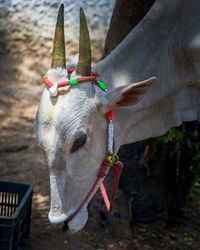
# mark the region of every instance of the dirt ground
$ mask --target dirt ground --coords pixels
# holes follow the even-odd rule
[[[106,210],[99,192],[95,196],[89,206],[89,219],[84,229],[73,235],[69,236],[59,231],[55,231],[50,227],[47,217],[49,209],[49,177],[48,168],[43,155],[35,139],[34,134],[33,125],[43,86],[39,84],[42,78],[43,68],[39,64],[39,60],[26,59],[26,70],[23,69],[21,65],[16,66],[14,58],[1,56],[0,61],[0,73],[1,73],[0,86],[0,179],[34,184],[34,191],[32,209],[31,229],[30,240],[24,250],[35,250],[90,249],[140,249],[144,250],[173,249],[200,249],[200,235],[199,231],[200,225],[200,202],[197,208],[189,213],[185,212],[180,225],[173,227],[168,227],[163,223],[158,223],[153,225],[135,224],[130,211],[129,200],[125,196],[121,190],[119,190],[116,205],[116,211],[114,215],[110,215]],[[33,73],[38,70],[41,77]],[[112,176],[109,176],[106,183],[110,182]],[[7,68],[8,63],[11,67]],[[35,82],[32,80],[34,75]],[[30,62],[34,61],[34,65]]]

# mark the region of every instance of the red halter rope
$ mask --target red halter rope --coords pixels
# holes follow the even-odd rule
[[[77,79],[77,83],[81,83],[90,81],[91,83],[96,82],[96,78],[100,76],[98,73],[95,73],[91,71],[91,75],[90,76],[80,77],[75,79]],[[61,82],[57,84],[57,88],[63,87],[71,85],[77,85],[75,84],[71,84],[71,81],[69,80],[67,81]],[[46,75],[44,77],[44,81],[46,85],[50,88],[54,85],[54,83],[50,81]],[[71,73],[77,69],[74,68],[72,68],[67,70],[70,75]]]
[[[101,191],[107,210],[111,212],[111,213],[114,212],[114,204],[116,197],[117,190],[119,181],[122,171],[123,164],[119,161],[118,157],[113,153],[114,149],[113,140],[112,135],[113,137],[113,132],[112,130],[111,143],[109,140],[110,145],[109,149],[109,153],[105,160],[102,162],[101,167],[97,175],[97,177],[94,183],[86,196],[82,202],[72,215],[71,214],[65,222],[66,223],[67,223],[73,219],[85,204],[90,198],[98,184],[106,175],[110,167],[114,168],[113,169],[114,180],[111,197],[110,201],[109,201],[105,187],[103,183],[104,182],[101,182],[100,187]],[[93,84],[97,84],[96,78],[100,75],[91,71],[91,75],[89,76],[76,78],[76,80],[75,84],[69,80],[64,82],[61,82],[57,84],[57,88],[63,87],[71,85],[75,85],[79,83],[87,82],[89,81],[93,83]],[[109,126],[110,125],[112,125],[112,122],[114,118],[113,110],[111,109],[108,113]],[[44,81],[46,85],[50,88],[54,85],[47,77],[48,76],[44,76]],[[74,69],[68,69],[68,73],[71,73],[77,69],[72,68]]]

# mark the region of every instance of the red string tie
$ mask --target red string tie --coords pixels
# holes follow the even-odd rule
[[[108,164],[107,160],[103,160],[105,161],[103,162],[99,172],[98,175],[99,178],[104,178],[106,175],[106,171],[108,167],[109,164]]]
[[[123,167],[122,163],[118,162],[116,162],[113,167],[113,174],[114,176],[119,175],[122,171],[122,167]]]

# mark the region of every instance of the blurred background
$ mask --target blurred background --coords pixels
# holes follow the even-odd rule
[[[51,64],[52,43],[54,35],[56,19],[59,5],[64,2],[65,8],[65,24],[66,58],[68,60],[77,54],[78,48],[79,26],[79,11],[81,6],[84,9],[88,23],[90,32],[92,48],[92,56],[93,62],[97,62],[102,55],[103,48],[105,39],[115,2],[115,0],[87,0],[77,0],[73,1],[67,0],[62,1],[52,0],[53,1],[45,0],[0,0],[0,54],[1,58],[0,69],[1,74],[0,87],[5,84],[10,87],[17,84],[12,80],[19,81],[16,86],[26,88],[28,82],[34,88],[41,83],[41,78]]]

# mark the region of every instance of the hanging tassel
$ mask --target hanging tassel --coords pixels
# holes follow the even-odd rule
[[[114,132],[113,117],[114,119],[113,115],[114,117],[113,113],[113,109],[111,109],[108,113],[109,122],[108,127],[108,150],[110,155],[111,153],[111,156],[114,152]]]

